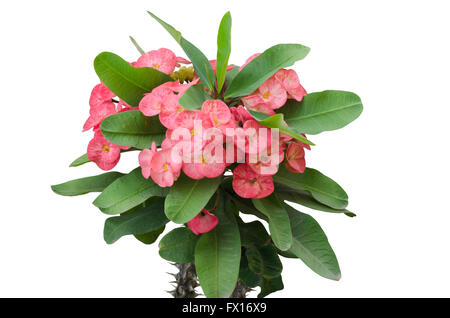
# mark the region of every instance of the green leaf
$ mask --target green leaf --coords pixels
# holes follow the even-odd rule
[[[112,183],[97,197],[93,203],[96,206],[104,213],[109,214],[120,214],[140,204],[149,198],[155,196],[165,196],[167,193],[167,189],[160,187],[150,179],[145,179],[142,175],[140,166],[132,171],[130,173],[119,178]]]
[[[230,70],[226,72],[225,81],[225,85],[228,86],[233,80],[239,72],[239,66],[233,65],[233,68]]]
[[[164,200],[160,199],[137,211],[129,214],[113,217],[106,219],[104,227],[104,240],[109,244],[113,243],[123,236],[133,234],[143,234],[148,232],[157,230],[164,226],[168,221],[164,213]]]
[[[203,83],[199,83],[190,87],[180,98],[179,100],[179,104],[184,108],[190,110],[194,110],[201,109],[201,108],[203,104],[206,100],[212,100],[211,96],[205,91]]]
[[[249,110],[249,112],[256,121],[260,124],[266,127],[271,128],[275,128],[279,129],[279,132],[290,136],[306,144],[316,145],[310,141],[299,133],[293,129],[287,126],[286,122],[284,121],[283,114],[278,114],[270,116],[255,111]]]
[[[149,93],[156,87],[164,83],[172,80],[170,76],[155,69],[146,67],[142,68],[136,68],[132,66],[126,61],[117,55],[109,52],[102,52],[94,59],[94,67],[96,72],[100,79],[110,90],[127,103],[132,106],[138,106],[140,101],[145,93]]]
[[[146,12],[151,16],[166,29],[171,36],[179,43],[181,43],[182,36],[180,32],[167,23],[162,20],[155,15],[149,11]]]
[[[227,12],[223,17],[220,24],[218,33],[217,42],[217,65],[216,69],[217,79],[217,87],[218,93],[220,93],[224,84],[227,70],[228,63],[231,51],[231,29],[232,21],[230,12]]]
[[[191,43],[182,37],[181,33],[174,28],[170,25],[160,19],[152,13],[148,11],[149,14],[165,28],[180,45],[192,63],[194,67],[195,72],[199,77],[201,81],[211,92],[214,91],[214,87],[215,75],[210,63],[206,56],[197,48]]]
[[[159,243],[159,253],[161,257],[171,262],[186,263],[194,262],[194,254],[196,245],[199,237],[194,234],[191,230],[185,227],[181,227],[173,230],[164,236]]]
[[[241,251],[241,247],[238,227],[232,209],[231,202],[221,198],[214,213],[219,219],[218,225],[211,231],[201,235],[195,250],[195,263],[198,277],[204,293],[206,297],[225,298],[229,297],[234,290],[238,277],[240,265]]]
[[[141,55],[145,54],[145,52],[136,41],[132,36],[129,36],[130,39],[133,44],[138,51]]]
[[[83,154],[72,162],[69,167],[76,167],[82,165],[86,163],[91,162],[91,161],[87,156],[87,154]]]
[[[327,206],[317,201],[306,191],[302,190],[298,190],[292,189],[288,187],[276,184],[275,186],[277,195],[280,199],[300,204],[311,209],[325,212],[334,213],[343,213],[350,217],[357,216],[352,212],[345,209],[335,209]]]
[[[165,229],[165,225],[163,225],[163,226],[156,230],[152,231],[142,234],[136,234],[134,235],[136,239],[143,243],[148,245],[153,243],[157,240],[159,236]]]
[[[117,172],[108,172],[100,175],[82,178],[73,180],[60,184],[56,185],[52,185],[51,188],[54,192],[60,195],[69,196],[75,196],[84,194],[92,192],[101,192],[114,181],[118,178],[124,175],[124,174]]]
[[[179,178],[171,188],[166,199],[165,212],[168,218],[173,222],[181,224],[188,222],[198,214],[204,208],[219,186],[221,181],[221,177],[215,178],[213,179],[205,178],[198,180],[191,179],[182,173]]]
[[[322,132],[335,130],[344,127],[359,117],[363,110],[361,100],[356,94],[345,91],[328,90],[328,91],[319,92],[307,94],[300,103],[290,98],[284,106],[276,112],[283,113],[286,121],[289,126],[293,127],[306,134],[317,134]]]
[[[273,176],[273,180],[277,183],[284,185],[296,190],[305,190],[312,195],[313,198],[323,204],[335,209],[344,209],[348,204],[348,197],[345,191],[334,181],[317,170],[310,168],[305,169],[304,173],[293,173],[287,170],[284,165],[280,165],[278,173]]]
[[[248,247],[257,246],[262,246],[267,244],[271,239],[265,228],[261,222],[257,221],[255,221],[248,223],[238,223],[240,233],[241,241],[242,246]]]
[[[259,298],[263,298],[274,292],[278,291],[283,289],[284,287],[282,280],[281,275],[280,276],[273,278],[269,279],[265,278],[264,277],[260,285],[261,289],[261,290],[257,297]]]
[[[331,247],[325,234],[318,223],[310,216],[298,211],[286,204],[284,204],[290,219],[292,229],[293,239],[292,247],[288,250],[299,258],[311,269],[316,273],[323,277],[334,280],[339,280],[341,276],[339,265],[334,252]]]
[[[252,288],[256,287],[257,286],[261,283],[262,277],[253,272],[250,268],[249,269],[247,257],[241,257],[239,273],[239,278],[247,287]]]
[[[165,133],[166,129],[160,122],[158,116],[149,117],[145,116],[138,110],[131,110],[111,115],[103,120],[100,126],[102,133],[106,139],[117,145],[133,147],[140,149],[150,148],[154,141],[158,147],[165,138]]]
[[[270,244],[262,247],[251,247],[246,250],[246,256],[248,260],[248,264],[250,269],[257,274],[266,278],[273,278],[281,275],[283,267],[280,259],[274,246]]]
[[[263,83],[279,70],[292,65],[297,61],[303,59],[308,53],[310,49],[308,47],[298,44],[278,44],[268,49],[248,63],[233,80],[226,92],[225,97],[227,99],[249,95]]]
[[[282,204],[278,199],[274,193],[269,196],[261,199],[252,199],[253,204],[259,211],[268,217],[269,229],[272,239],[274,243],[279,249],[284,250],[288,250],[292,243],[292,237],[289,219],[287,213]]]

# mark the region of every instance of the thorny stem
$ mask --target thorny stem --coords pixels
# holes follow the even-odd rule
[[[175,263],[174,266],[176,266],[179,271],[177,274],[171,274],[176,279],[171,283],[177,283],[174,286],[175,289],[168,292],[175,298],[194,298],[198,296],[195,290],[196,286],[200,286],[198,282],[198,278],[196,274],[195,265],[192,263]],[[239,278],[234,290],[230,296],[230,298],[246,298],[247,293],[252,290],[245,285]]]

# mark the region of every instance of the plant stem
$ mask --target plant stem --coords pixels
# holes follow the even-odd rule
[[[196,272],[194,263],[176,263],[172,264],[178,268],[178,273],[174,274],[170,274],[176,279],[172,282],[175,289],[168,292],[175,298],[194,298],[198,296],[195,287],[200,286]],[[251,289],[246,286],[239,278],[233,292],[230,296],[230,298],[246,298],[246,295]]]

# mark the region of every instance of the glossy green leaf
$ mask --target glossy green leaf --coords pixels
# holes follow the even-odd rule
[[[242,246],[248,247],[257,246],[263,246],[269,243],[271,239],[265,228],[261,222],[257,221],[255,221],[248,223],[238,223],[240,233],[241,241]]]
[[[306,191],[302,190],[298,190],[292,189],[288,187],[276,184],[275,186],[277,195],[280,199],[300,204],[311,209],[325,212],[336,213],[343,213],[351,218],[357,215],[352,212],[345,209],[335,209],[325,205],[321,203],[316,200]]]
[[[87,154],[83,154],[72,162],[69,167],[75,167],[80,166],[86,163],[91,162],[91,161],[87,156]]]
[[[225,298],[230,296],[234,289],[237,281],[240,267],[241,249],[239,231],[232,209],[232,203],[226,200],[222,197],[219,201],[217,208],[214,212],[219,220],[218,225],[211,231],[201,235],[195,250],[195,263],[198,277],[204,293],[209,298]]]
[[[239,273],[239,278],[247,287],[252,288],[256,287],[257,286],[261,283],[262,277],[253,272],[250,268],[249,269],[247,257],[241,257]]]
[[[264,277],[260,284],[261,290],[257,297],[259,298],[263,298],[269,295],[270,294],[283,289],[284,287],[282,279],[280,274],[280,276],[273,278],[269,279],[265,278]]]
[[[233,80],[239,72],[239,66],[233,65],[233,67],[232,69],[227,71],[226,73],[225,80],[225,85],[228,86]]]
[[[56,185],[52,185],[51,188],[54,192],[60,195],[69,196],[75,196],[84,194],[92,192],[101,192],[114,181],[120,177],[124,174],[117,172],[108,172],[100,175],[82,178],[73,180],[60,184]]]
[[[182,173],[179,178],[171,188],[166,199],[165,212],[169,219],[176,223],[182,224],[188,222],[198,214],[204,208],[219,186],[221,181],[221,177],[215,178],[213,179],[205,178],[198,180],[191,179]]]
[[[147,12],[165,28],[180,45],[192,63],[194,67],[195,72],[199,77],[201,81],[211,92],[214,91],[214,87],[215,75],[210,63],[206,56],[197,48],[183,37],[180,32],[150,12]]]
[[[252,199],[254,206],[262,213],[268,217],[269,229],[272,239],[274,243],[279,249],[284,250],[288,250],[292,243],[292,237],[290,224],[288,215],[284,207],[274,193],[269,196],[261,199]]]
[[[161,257],[167,260],[172,262],[183,263],[187,263],[194,262],[194,254],[196,245],[199,237],[196,235],[189,229],[185,227],[181,227],[173,230],[164,236],[159,243],[159,253]]]
[[[153,196],[165,196],[167,193],[167,189],[160,187],[150,179],[145,179],[142,175],[140,166],[132,171],[130,173],[119,178],[112,183],[97,197],[93,203],[96,206],[104,213],[109,214],[120,214],[140,204]]]
[[[149,93],[156,87],[164,83],[172,80],[170,76],[155,69],[146,67],[142,68],[136,68],[132,66],[126,61],[117,55],[109,52],[102,52],[94,59],[94,67],[96,72],[100,79],[110,90],[127,103],[132,106],[138,106],[140,101],[145,93]]]
[[[284,165],[280,165],[278,173],[273,176],[273,180],[277,183],[284,185],[296,190],[305,190],[312,195],[313,198],[323,204],[335,209],[345,209],[348,204],[348,197],[345,191],[334,181],[317,170],[310,168],[305,169],[304,173],[293,173],[287,170]]]
[[[248,263],[250,269],[257,274],[266,278],[273,278],[278,276],[281,274],[283,267],[280,259],[274,246],[270,244],[262,247],[251,247],[246,250],[246,255]]]
[[[161,233],[164,232],[165,228],[165,225],[163,225],[163,226],[156,230],[152,231],[142,234],[136,234],[134,235],[136,239],[143,243],[147,245],[152,244],[156,241]]]
[[[331,247],[325,234],[318,223],[310,216],[295,210],[295,209],[286,204],[284,204],[290,219],[293,237],[292,247],[288,250],[299,258],[311,269],[320,276],[333,280],[338,280],[341,278],[341,274],[338,262],[335,254]]]
[[[347,125],[359,117],[363,110],[361,99],[354,93],[343,91],[330,90],[326,91],[307,94],[300,103],[291,99],[281,108],[277,112],[283,113],[286,121],[289,126],[295,128],[303,133],[310,134],[317,134],[326,131],[336,130]]]
[[[209,95],[204,88],[204,85],[201,83],[192,86],[181,96],[179,100],[179,104],[184,108],[190,110],[196,110],[201,109],[202,105],[207,100],[213,99]]]
[[[284,121],[283,114],[278,114],[270,116],[265,114],[249,110],[249,112],[256,121],[260,124],[266,127],[271,128],[278,128],[280,133],[283,133],[296,139],[306,144],[313,145],[315,144],[313,143],[299,133],[293,129],[287,126],[286,122]]]
[[[216,69],[217,77],[217,87],[218,93],[220,93],[224,84],[227,70],[228,63],[231,51],[231,29],[232,21],[230,12],[227,12],[223,17],[220,24],[218,33],[217,42],[217,65]]]
[[[140,46],[135,39],[131,36],[129,36],[130,39],[133,44],[138,51],[141,55],[145,54],[145,52]]]
[[[113,243],[123,236],[134,234],[142,234],[159,229],[169,221],[164,214],[164,200],[160,199],[137,211],[129,214],[113,217],[106,219],[104,227],[104,240],[109,244]]]
[[[111,142],[117,145],[123,146],[134,147],[140,149],[151,148],[152,143],[155,142],[158,147],[165,138],[165,133],[166,129],[160,122],[158,116],[149,117],[145,116],[138,110],[132,110],[115,114],[108,117],[103,120],[100,127],[103,135]]]
[[[248,63],[238,74],[231,83],[226,92],[225,97],[227,99],[249,95],[263,83],[279,70],[292,65],[297,61],[303,59],[308,53],[310,49],[308,47],[298,44],[278,44],[268,49]]]

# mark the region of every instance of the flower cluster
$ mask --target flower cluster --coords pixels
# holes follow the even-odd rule
[[[141,99],[138,109],[146,116],[157,116],[162,125],[167,128],[166,137],[160,145],[153,143],[151,149],[143,149],[139,155],[139,163],[144,178],[150,178],[161,187],[171,187],[183,171],[191,179],[214,178],[222,175],[228,170],[233,172],[232,186],[235,192],[243,198],[264,198],[274,191],[273,175],[277,173],[279,164],[283,162],[288,170],[295,173],[302,173],[305,169],[305,148],[310,149],[308,145],[295,140],[291,137],[266,128],[258,123],[247,109],[274,116],[274,110],[283,106],[289,98],[301,101],[306,92],[300,83],[298,76],[294,70],[281,69],[266,81],[250,95],[243,97],[231,107],[223,100],[210,98],[203,103],[200,109],[190,110],[183,108],[178,101],[191,86],[198,84],[200,80],[195,74],[191,80],[186,82],[170,81],[155,88]],[[102,134],[99,127],[103,119],[116,113],[135,109],[116,96],[102,83],[94,87],[90,100],[90,115],[83,128],[87,130],[93,129],[94,137],[89,143],[87,152],[88,158],[104,170],[111,170],[119,161],[121,150],[128,149],[109,142]],[[169,75],[181,64],[190,64],[186,59],[177,56],[170,50],[162,48],[144,54],[131,65],[135,67],[151,67]],[[214,215],[204,210],[188,224],[195,234],[212,229],[217,223]],[[260,54],[255,54],[246,61],[245,65]],[[212,60],[211,67],[216,72],[216,61]],[[229,65],[228,71],[235,66]]]

